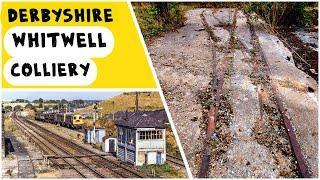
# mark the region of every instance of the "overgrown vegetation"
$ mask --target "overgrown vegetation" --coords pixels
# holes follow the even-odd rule
[[[149,174],[154,174],[154,176],[160,178],[160,177],[173,178],[185,178],[187,177],[176,168],[169,165],[165,162],[165,164],[161,165],[145,165],[138,167],[138,168],[144,172],[148,173]]]
[[[238,8],[250,14],[254,12],[264,19],[270,26],[270,30],[274,30],[277,26],[296,27],[310,27],[318,25],[318,6],[317,2],[247,2],[243,3],[237,2],[201,2],[197,3],[193,2],[192,3],[162,2],[149,3],[143,2],[132,3],[143,35],[148,44],[152,38],[159,35],[164,32],[171,30],[174,31],[183,25],[185,20],[184,13],[187,10],[198,8]]]
[[[15,132],[17,129],[16,125],[8,118],[5,118],[4,123],[4,131],[7,132]]]
[[[179,148],[176,142],[175,137],[171,128],[172,127],[168,127],[167,129],[166,127],[166,150],[167,154],[174,155],[172,156],[180,157],[181,159],[181,155],[179,149]]]
[[[281,26],[308,27],[312,26],[317,25],[317,3],[299,2],[248,2],[243,4],[243,10],[246,12],[251,13],[255,12],[267,22],[270,26],[273,31],[277,26]]]
[[[183,26],[185,19],[179,5],[179,3],[175,2],[156,2],[152,3],[142,2],[136,2],[132,3],[134,8],[135,13],[139,23],[142,33],[147,41],[153,37],[161,34],[166,31],[173,31],[179,27]]]

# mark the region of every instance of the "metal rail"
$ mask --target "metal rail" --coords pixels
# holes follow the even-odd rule
[[[229,47],[231,47],[230,44],[232,40],[232,34],[233,34],[236,22],[237,8],[234,13],[233,20],[230,31],[230,35],[229,39],[226,44],[224,53],[224,57],[222,61],[222,69],[219,75],[218,85],[216,90],[216,86],[217,62],[215,55],[216,56],[215,48],[213,44],[210,45],[212,45],[213,69],[213,78],[212,83],[213,97],[215,96],[215,104],[210,106],[208,123],[206,137],[204,144],[204,150],[201,164],[200,169],[198,175],[199,178],[205,178],[207,175],[209,170],[210,154],[210,144],[211,138],[216,127],[217,121],[218,112],[220,107],[222,92],[223,82],[224,84],[225,73],[227,69],[226,62],[227,64],[227,56]],[[202,13],[201,17],[202,21],[202,22],[210,36],[214,36],[209,32],[212,32]],[[215,95],[215,91],[215,90],[217,91]]]
[[[177,157],[167,154],[166,156],[166,160],[171,163],[175,164],[181,167],[185,168],[185,166],[183,160]]]
[[[18,120],[20,119],[15,115],[15,117],[13,117],[17,120],[14,120],[16,123],[20,128],[20,129],[24,129],[24,130],[28,131],[28,134],[35,139],[41,144],[46,147],[46,149],[51,151],[57,155],[57,153],[51,148],[41,140],[33,134],[32,135],[31,131],[30,127],[29,127],[25,124],[20,121],[22,120]],[[78,168],[77,168],[69,162],[66,159],[62,158],[65,163],[67,164],[78,173],[83,177],[87,178],[86,177]],[[49,141],[46,139],[49,142],[53,144],[55,143]],[[85,166],[84,164],[80,162],[82,164]],[[65,152],[64,150],[61,151]],[[46,138],[42,137],[43,138],[45,139]],[[59,148],[61,150],[58,146],[57,148]],[[34,130],[33,132],[35,132]]]
[[[147,178],[148,176],[144,174],[137,171],[135,171],[129,168],[117,163],[103,157],[100,155],[105,155],[103,154],[98,154],[90,150],[80,146],[73,142],[52,132],[47,130],[47,129],[32,122],[26,119],[25,119],[27,123],[31,124],[35,129],[36,127],[38,131],[42,131],[43,133],[50,134],[50,138],[51,137],[55,139],[60,143],[60,142],[65,144],[72,149],[77,152],[84,155],[86,157],[79,157],[82,158],[88,158],[93,161],[100,166],[102,166],[110,170],[115,173],[121,177],[128,177]],[[80,155],[74,155],[72,154],[68,156],[72,156],[75,157]]]
[[[294,129],[289,119],[285,113],[285,108],[277,89],[277,87],[273,81],[271,80],[270,82],[272,90],[273,95],[274,94],[276,101],[278,107],[282,118],[284,123],[285,128],[290,142],[291,148],[296,158],[298,163],[298,167],[301,174],[303,178],[309,178],[311,177],[309,173],[308,168],[303,155],[301,151],[301,148],[299,143],[296,138],[294,131]],[[271,73],[271,70],[268,62],[264,52],[262,48],[256,33],[254,26],[249,22],[250,28],[250,30],[255,39],[256,39],[259,52],[260,55],[264,63],[264,66],[266,70],[267,75],[270,77]]]
[[[69,140],[54,133],[49,131],[46,129],[32,122],[28,121],[30,123],[43,131],[52,135],[55,139],[59,138],[58,142],[62,142],[66,144],[73,149],[78,152],[85,155],[88,155],[88,153],[94,154],[97,156],[95,157],[87,157],[90,159],[100,165],[112,171],[118,175],[122,177],[147,177],[147,176],[141,173],[131,170],[131,169],[124,166],[122,166],[108,159],[101,157],[101,154],[98,154],[82,147]],[[128,172],[130,173],[132,174],[128,174]]]

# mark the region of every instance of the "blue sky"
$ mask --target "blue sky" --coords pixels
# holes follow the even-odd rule
[[[7,100],[26,99],[32,101],[36,99],[42,98],[45,100],[53,99],[55,100],[59,99],[59,100],[63,99],[70,100],[78,99],[89,100],[103,100],[107,99],[116,95],[122,94],[124,92],[100,92],[102,91],[96,92],[97,91],[91,92],[76,92],[69,91],[67,92],[2,92],[2,100]]]

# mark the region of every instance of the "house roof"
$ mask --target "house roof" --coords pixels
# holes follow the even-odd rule
[[[164,120],[166,119],[160,118],[156,118],[156,116],[152,116],[153,113],[150,113],[151,111],[148,113],[140,111],[132,113],[129,115],[128,113],[128,117],[123,117],[115,123],[117,124],[115,125],[122,126],[132,128],[159,128],[163,129],[167,127],[164,123]]]

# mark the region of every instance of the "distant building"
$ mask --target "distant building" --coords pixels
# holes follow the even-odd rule
[[[136,166],[140,166],[144,164],[163,164],[166,159],[166,145],[165,130],[166,126],[163,121],[165,119],[157,119],[150,116],[143,112],[135,112],[116,122],[117,130],[117,159],[123,161],[130,163]]]

